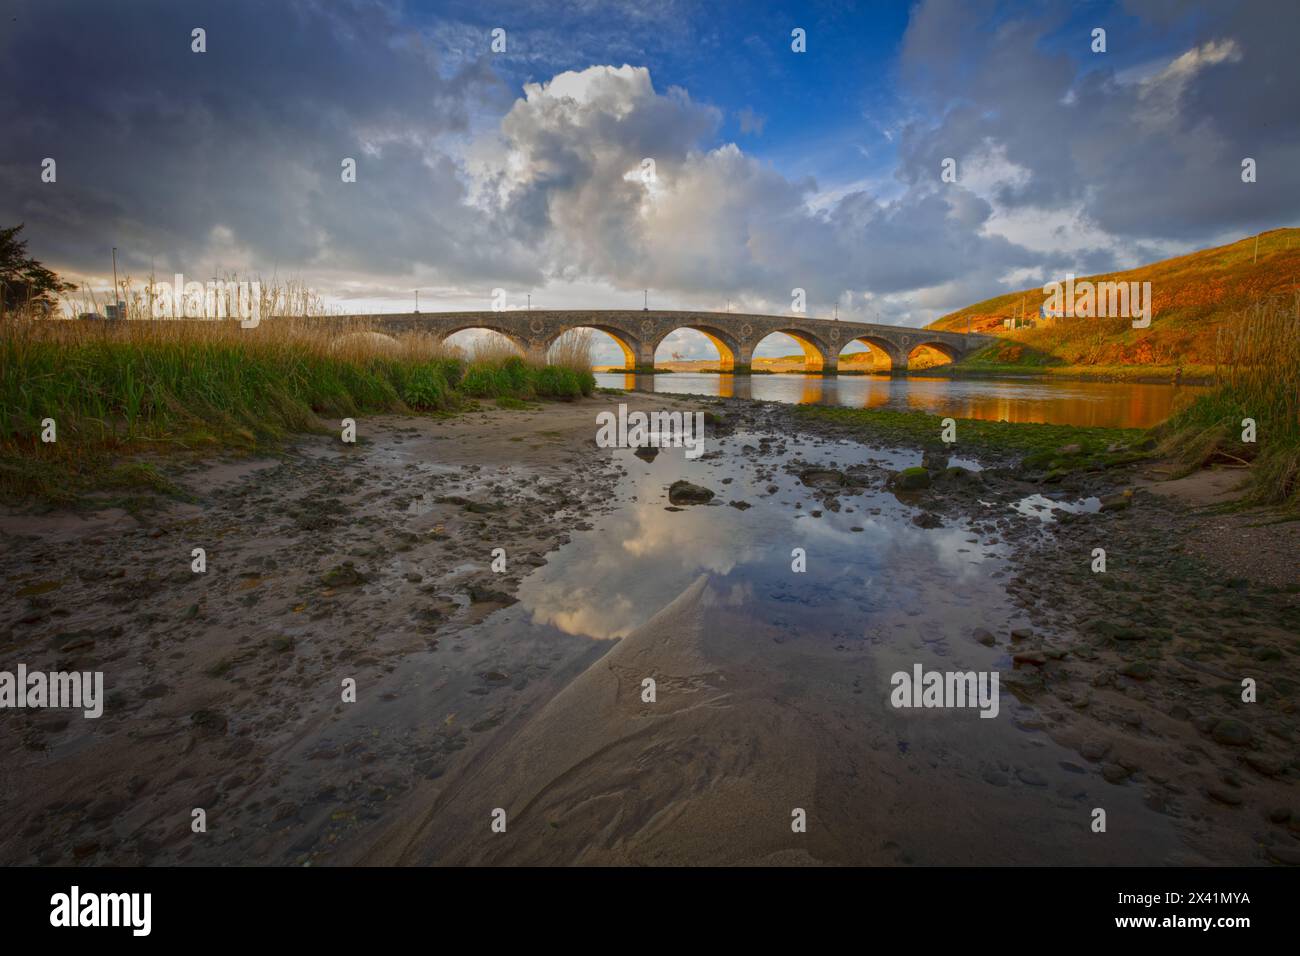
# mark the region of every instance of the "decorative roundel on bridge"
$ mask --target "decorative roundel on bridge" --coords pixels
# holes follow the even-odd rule
[[[646,319],[641,322],[641,331],[647,334],[653,332],[655,324],[653,320]]]
[[[910,344],[911,338],[907,335],[903,335],[901,340],[903,345],[906,346]]]
[[[840,333],[838,328],[832,328],[829,334],[829,338],[830,338],[832,342],[838,342],[840,337]]]
[[[741,336],[743,339],[747,339],[753,334],[753,328],[751,324],[747,323],[740,328]]]
[[[531,320],[529,326],[531,331],[535,334],[541,334],[545,329],[545,321],[539,318]]]

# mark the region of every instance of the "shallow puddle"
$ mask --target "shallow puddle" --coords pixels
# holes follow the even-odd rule
[[[1143,808],[1138,790],[1110,786],[1047,737],[1035,712],[1010,693],[1005,678],[1015,670],[1004,635],[1025,624],[1000,582],[1013,571],[1002,540],[951,517],[940,527],[920,528],[910,520],[919,510],[886,489],[885,474],[917,464],[920,455],[817,440],[767,439],[743,432],[710,441],[705,457],[688,461],[680,449],[665,449],[650,463],[622,450],[612,453],[627,473],[611,509],[522,581],[516,603],[406,662],[329,727],[330,741],[304,740],[286,773],[318,776],[323,764],[306,760],[323,746],[344,751],[358,740],[385,762],[415,769],[413,799],[426,826],[406,847],[403,861],[749,861],[807,852],[818,861],[882,863],[1166,863],[1179,845],[1166,818]],[[666,688],[727,687],[701,725],[659,724],[643,747],[629,744],[645,727],[624,733],[594,709],[568,730],[547,703],[623,638],[639,643],[638,656],[653,677],[656,641],[663,641]],[[998,672],[1004,679],[993,719],[974,709],[911,709],[891,707],[892,676],[922,670]],[[487,799],[550,820],[509,852],[474,825],[476,785]],[[702,579],[688,657],[709,662],[680,675],[679,632],[646,635],[653,617]],[[691,834],[728,812],[723,792],[732,786],[745,790],[753,829],[737,831],[725,852]],[[836,495],[837,509],[798,476],[811,468],[847,470],[876,477]],[[644,803],[645,821],[601,819],[583,793],[618,793]],[[670,509],[667,487],[682,478],[716,492],[711,504]],[[820,823],[820,837],[786,847],[791,799]],[[595,723],[613,736],[584,758],[564,750]],[[652,751],[675,768],[641,780],[634,771]],[[494,766],[511,766],[518,736],[531,752],[518,770],[493,779]],[[1088,510],[1091,504],[1025,500],[1025,514],[1054,507]],[[1004,636],[999,647],[983,647],[970,637],[976,626]],[[1090,832],[1091,813],[1100,806],[1110,815],[1109,834]],[[666,814],[693,822],[678,833],[647,822]],[[590,846],[596,832],[614,834],[601,851]],[[585,767],[573,785],[574,760]]]

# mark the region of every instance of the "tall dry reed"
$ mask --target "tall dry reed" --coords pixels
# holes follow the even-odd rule
[[[1162,437],[1161,450],[1180,459],[1189,470],[1215,462],[1252,464],[1248,500],[1263,504],[1281,504],[1300,509],[1300,293],[1287,300],[1277,296],[1254,304],[1219,330],[1215,389],[1172,417],[1157,433]],[[1249,420],[1254,422],[1255,442],[1246,441]]]

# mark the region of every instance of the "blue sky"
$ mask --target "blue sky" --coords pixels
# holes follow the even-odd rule
[[[809,312],[918,325],[977,300],[1064,276],[1122,268],[1297,222],[1300,212],[1300,130],[1293,99],[1300,82],[1300,13],[1293,0],[1122,0],[1102,2],[955,0],[850,3],[400,2],[393,0],[140,0],[111,6],[89,0],[12,0],[0,32],[0,107],[10,122],[0,149],[0,222],[26,222],[32,252],[91,288],[107,290],[111,246],[128,275],[229,273],[301,280],[342,311],[406,311],[418,287],[423,310],[485,308],[495,288],[537,307],[639,307],[644,287],[657,307],[788,312],[794,287],[806,289]],[[705,358],[712,347],[683,335],[672,347]],[[57,183],[39,180],[41,161],[58,159]],[[357,182],[340,182],[342,158],[357,160]],[[1259,163],[1256,183],[1240,182],[1243,158]],[[791,50],[793,28],[806,30],[806,53]],[[192,28],[206,29],[206,50],[192,51]],[[506,51],[491,51],[493,29],[506,30]],[[1093,29],[1106,30],[1106,52],[1092,51]],[[636,175],[646,158],[655,161],[653,184]],[[942,161],[956,162],[956,182],[940,180]]]

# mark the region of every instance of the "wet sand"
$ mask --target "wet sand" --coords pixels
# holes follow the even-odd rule
[[[1034,492],[1076,501],[1137,482],[1138,475],[1098,475],[1047,488],[995,467],[974,484],[941,482],[916,500],[896,501],[882,486],[899,457],[860,464],[863,486],[831,492],[800,483],[796,456],[860,462],[862,447],[831,433],[795,439],[783,409],[761,404],[605,394],[581,403],[435,419],[364,420],[358,447],[313,436],[277,458],[198,464],[177,478],[195,497],[153,513],[9,514],[0,519],[6,599],[0,622],[1,659],[49,669],[103,669],[111,698],[99,722],[48,710],[0,713],[0,744],[10,756],[0,791],[0,859],[7,863],[672,863],[895,864],[1292,863],[1300,843],[1295,783],[1296,593],[1226,579],[1182,546],[1213,521],[1185,501],[1139,489],[1128,510],[1090,514],[1018,512],[1011,506]],[[646,582],[624,605],[592,606],[611,562],[646,568],[700,542],[649,533],[674,526],[660,486],[687,466],[666,452],[655,466],[593,446],[595,413],[621,402],[646,409],[707,407],[743,431],[727,452],[695,466],[722,494],[706,514],[737,531],[693,571]],[[774,520],[785,509],[809,535],[836,535],[835,548],[880,547],[900,516],[928,513],[942,524],[931,531],[907,525],[908,546],[985,561],[957,578],[943,561],[915,576],[930,608],[838,592],[820,607],[803,590],[733,571],[765,549],[788,547],[743,523]],[[990,721],[971,711],[898,711],[888,705],[889,675],[914,663],[1003,673],[1002,714]],[[640,523],[588,566],[577,563],[630,508]],[[567,592],[530,583],[533,571],[559,559]],[[1097,539],[1112,553],[1112,573],[1087,573],[1087,555]],[[1244,673],[1259,679],[1259,704],[1242,705],[1230,695]],[[194,546],[208,549],[207,574],[189,569]],[[342,678],[357,680],[357,703],[340,701]],[[1093,808],[1107,809],[1107,833],[1090,831]],[[207,810],[208,833],[191,832],[193,808]],[[754,511],[726,507],[732,495],[757,501]],[[657,701],[641,700],[644,678],[657,680]],[[794,809],[806,810],[807,832],[790,829]],[[506,833],[490,829],[495,808],[506,811]],[[505,573],[489,568],[496,547],[506,551]]]
[[[781,628],[756,626],[729,613],[728,600],[701,577],[661,612],[614,647],[527,722],[502,749],[422,806],[414,799],[400,816],[409,817],[359,858],[364,862],[410,864],[920,864],[1105,863],[1178,862],[1178,841],[1167,821],[1143,811],[1134,795],[1106,795],[1114,822],[1104,839],[1088,832],[1087,784],[1070,781],[1053,789],[1033,765],[1051,757],[1013,731],[991,746],[976,712],[901,714],[864,689],[888,685],[870,645],[845,655],[826,643],[781,641]],[[506,811],[506,830],[495,833],[487,824],[497,807]],[[1010,781],[991,777],[997,765],[1018,768]],[[652,703],[643,694],[647,677],[657,683]],[[793,820],[803,811],[807,831],[796,832]]]

